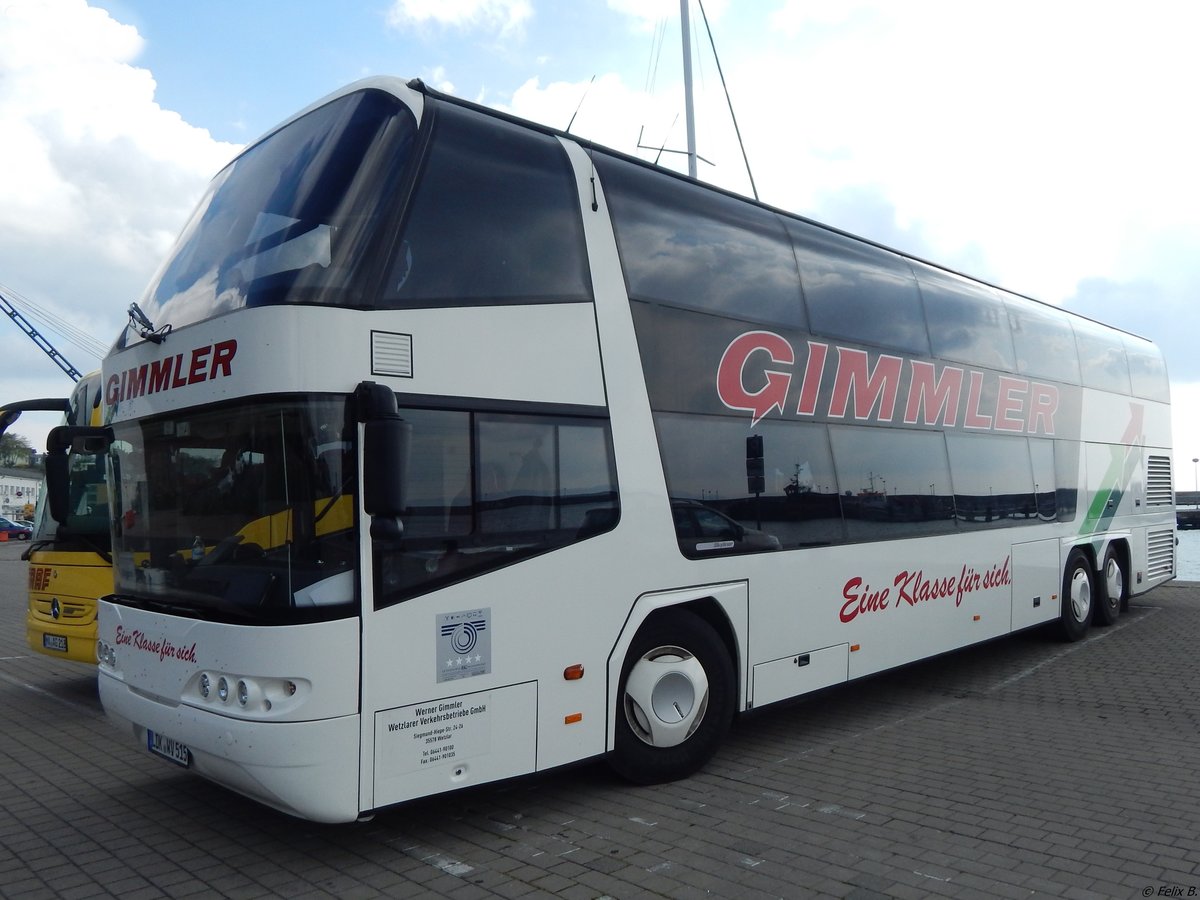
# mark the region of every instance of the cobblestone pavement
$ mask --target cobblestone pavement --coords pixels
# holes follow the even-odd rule
[[[1137,599],[1115,628],[1095,629],[1081,644],[1063,645],[1042,634],[1023,634],[840,688],[739,720],[718,758],[691,780],[650,788],[627,786],[596,764],[413,803],[352,826],[317,826],[278,814],[139,752],[102,718],[92,668],[30,653],[24,638],[25,570],[18,545],[0,544],[0,894],[4,897],[450,897],[681,898],[704,897],[1200,897],[1200,584],[1167,585]]]

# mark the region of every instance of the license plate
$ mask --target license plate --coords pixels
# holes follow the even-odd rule
[[[67,637],[58,635],[44,634],[42,641],[44,649],[62,652],[67,652]]]
[[[190,752],[184,744],[174,739],[147,729],[147,746],[150,751],[179,765],[185,767],[190,766]]]

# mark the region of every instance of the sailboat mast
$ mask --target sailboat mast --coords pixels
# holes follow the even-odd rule
[[[691,56],[690,49],[689,0],[680,0],[683,60],[683,70],[685,97],[685,109],[688,167],[688,175],[693,179],[697,179],[697,161],[692,81]]]

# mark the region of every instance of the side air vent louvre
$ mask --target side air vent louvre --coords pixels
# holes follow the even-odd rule
[[[1167,506],[1172,505],[1174,501],[1172,485],[1171,461],[1169,457],[1150,455],[1147,462],[1146,487],[1146,500],[1147,506]]]

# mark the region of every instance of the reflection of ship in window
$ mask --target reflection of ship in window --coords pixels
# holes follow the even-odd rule
[[[793,474],[788,483],[784,488],[784,492],[787,496],[792,497],[813,492],[814,485],[811,465],[806,461],[795,465]]]

